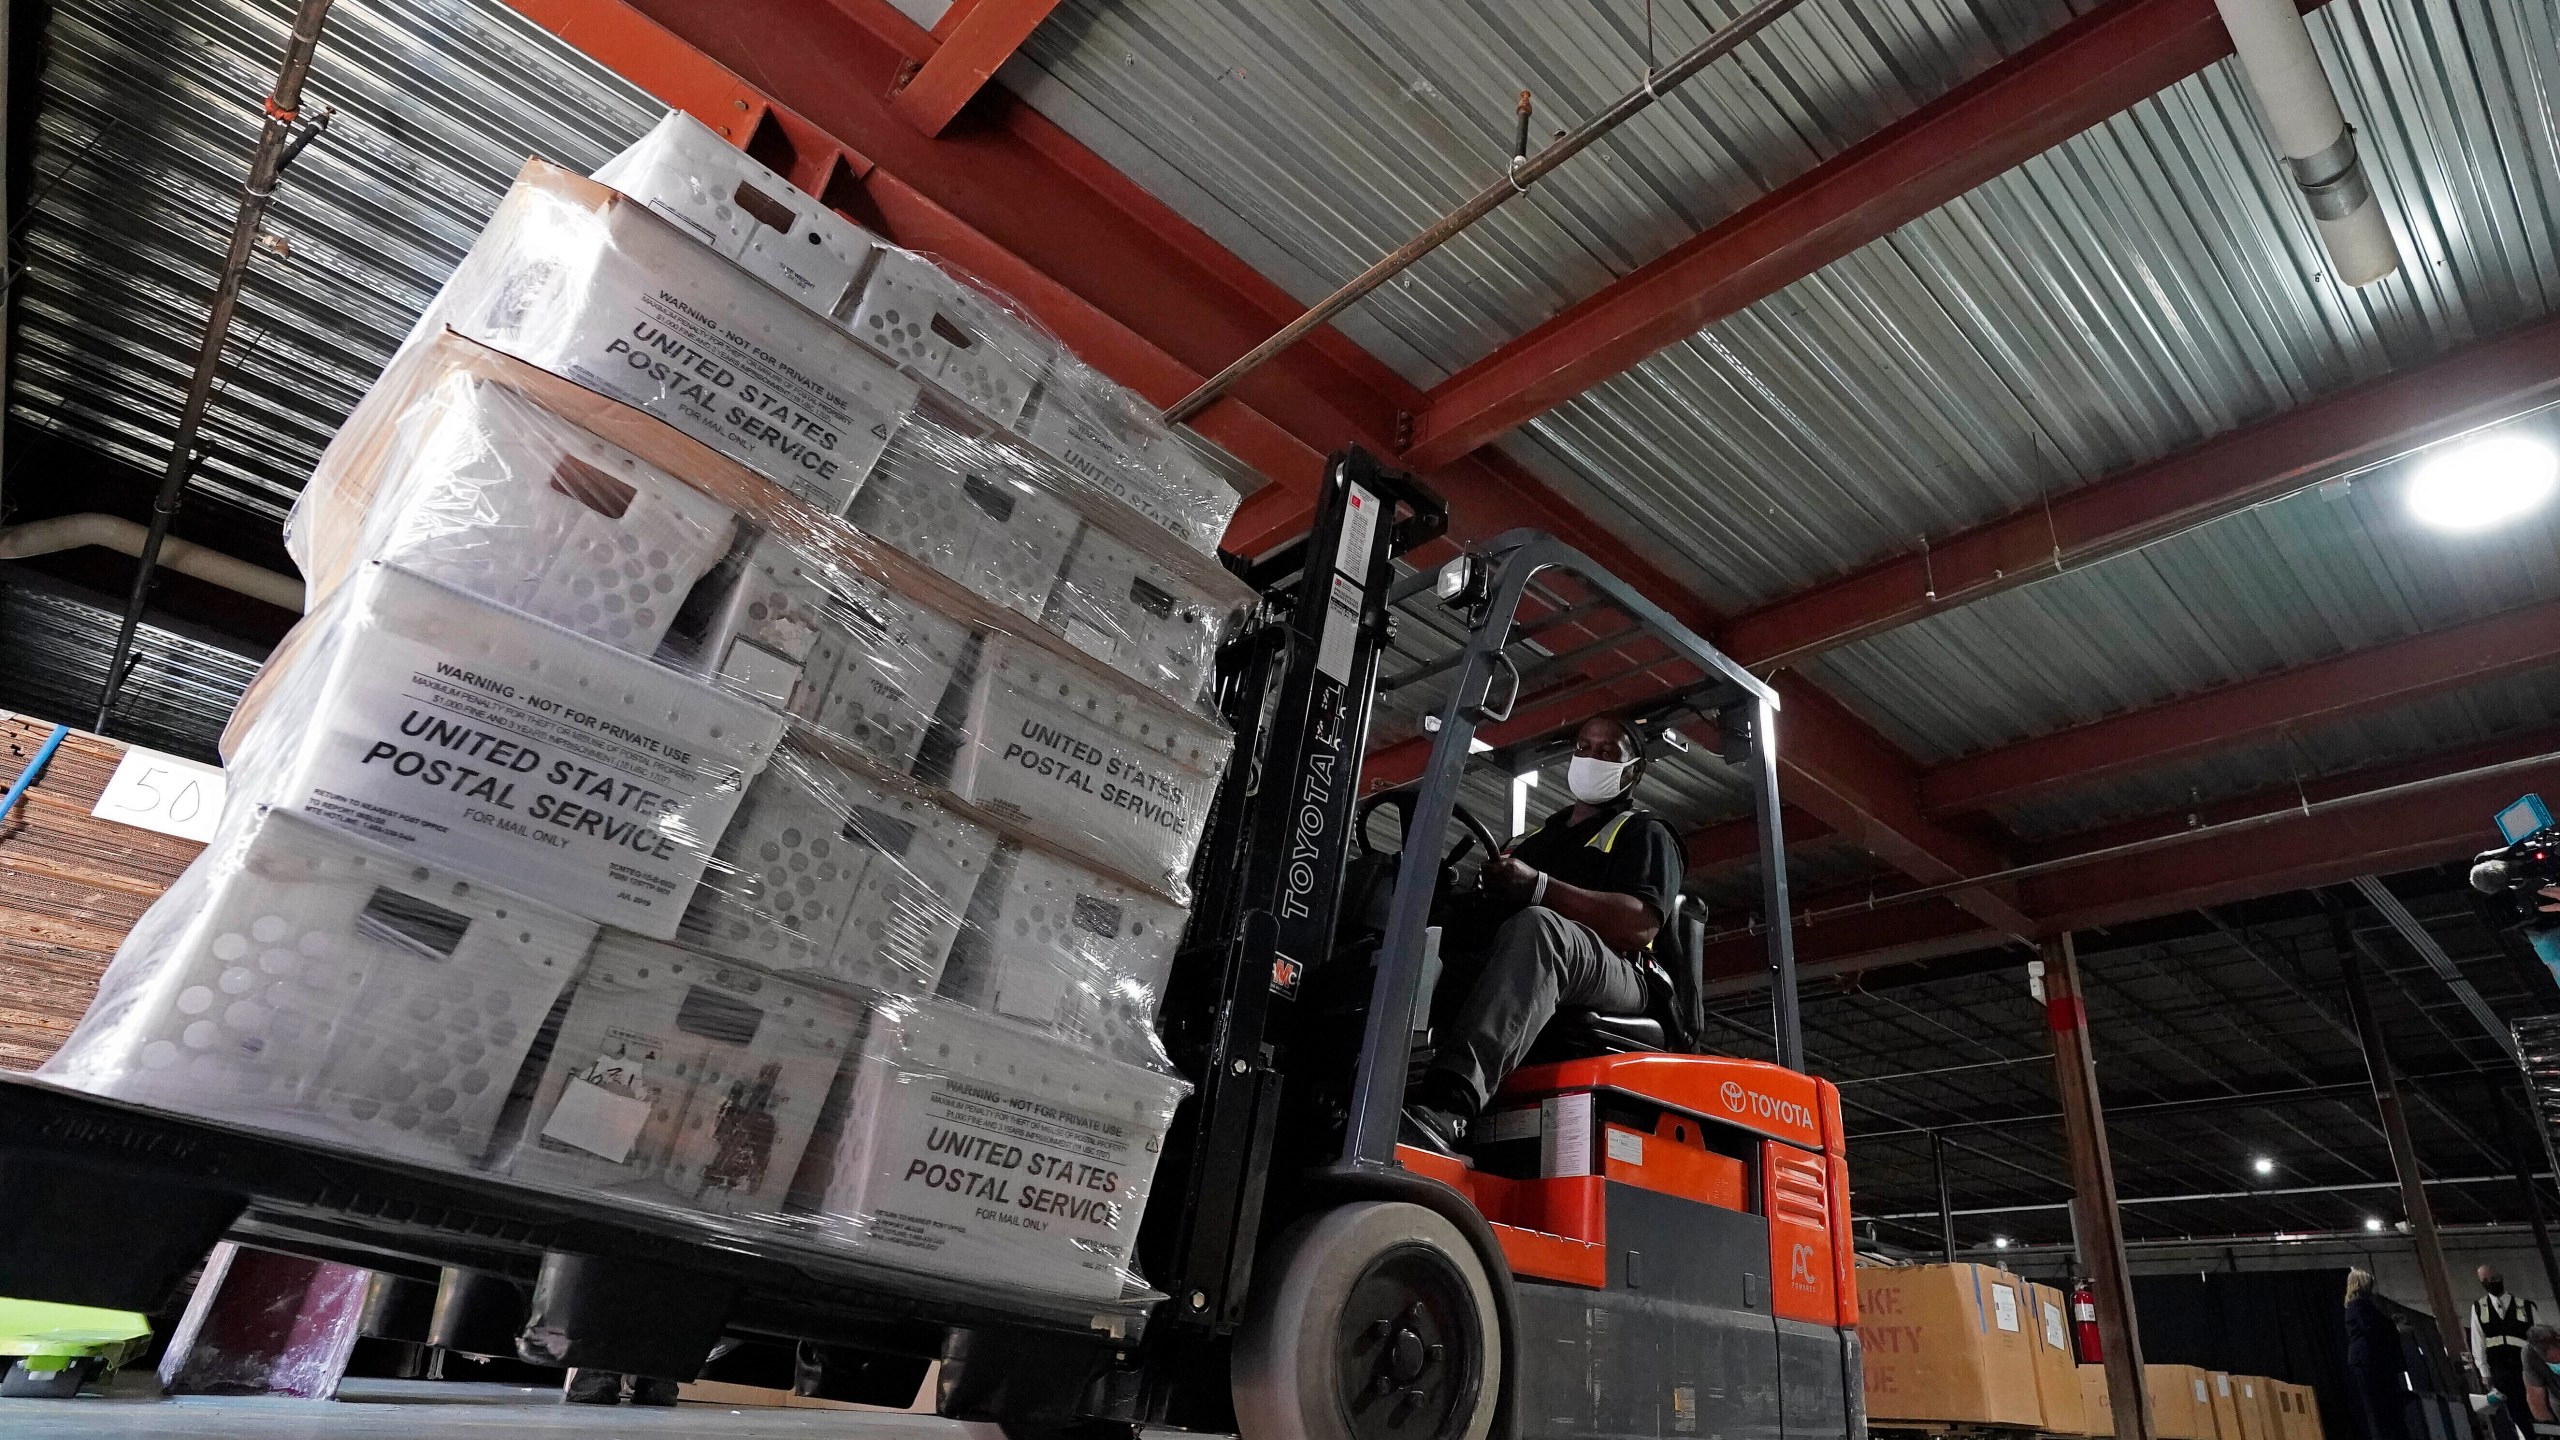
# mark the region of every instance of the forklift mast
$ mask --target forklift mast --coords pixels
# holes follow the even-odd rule
[[[1544,532],[1511,531],[1431,569],[1398,577],[1394,561],[1446,532],[1447,505],[1422,484],[1355,449],[1331,457],[1309,535],[1266,560],[1237,567],[1265,598],[1220,654],[1219,697],[1239,758],[1213,809],[1195,873],[1193,925],[1162,1012],[1169,1050],[1200,1087],[1178,1117],[1140,1243],[1145,1272],[1171,1296],[1149,1333],[1222,1338],[1242,1321],[1258,1243],[1290,1217],[1264,1213],[1275,1169],[1291,1179],[1292,1206],[1303,1207],[1316,1189],[1379,1191],[1409,1181],[1395,1146],[1441,850],[1470,761],[1483,760],[1514,774],[1538,768],[1571,746],[1570,728],[1471,756],[1478,730],[1511,719],[1540,678],[1569,679],[1570,652],[1631,652],[1630,671],[1663,678],[1629,721],[1648,739],[1684,715],[1712,718],[1720,751],[1750,782],[1763,846],[1763,915],[1788,915],[1775,760],[1776,695],[1767,686],[1604,568]],[[1458,652],[1383,679],[1383,688],[1437,680],[1444,692],[1423,723],[1433,742],[1410,813],[1384,932],[1367,972],[1314,977],[1335,947],[1361,777],[1395,604],[1434,592],[1468,627]],[[1778,1062],[1802,1070],[1790,929],[1782,920],[1764,929]]]
[[[1193,944],[1177,961],[1164,1012],[1168,1048],[1199,1088],[1177,1120],[1164,1168],[1180,1185],[1159,1188],[1141,1244],[1149,1272],[1172,1298],[1162,1323],[1224,1335],[1241,1321],[1280,1123],[1283,1086],[1273,1039],[1301,995],[1308,969],[1332,949],[1382,645],[1389,631],[1397,558],[1445,533],[1447,504],[1420,483],[1355,449],[1330,458],[1310,534],[1243,573],[1265,600],[1220,654],[1217,697],[1236,736],[1236,766],[1212,810],[1194,877]]]

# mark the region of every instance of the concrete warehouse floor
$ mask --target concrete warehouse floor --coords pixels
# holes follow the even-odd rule
[[[728,1440],[823,1436],[854,1440],[1002,1440],[997,1427],[899,1413],[737,1408],[689,1403],[672,1408],[566,1406],[555,1390],[460,1382],[349,1380],[337,1402],[269,1397],[159,1396],[153,1375],[136,1371],[119,1378],[106,1393],[68,1401],[0,1399],[0,1434],[15,1440],[101,1440],[131,1436],[167,1440],[429,1440],[433,1437],[571,1437],[712,1436]]]

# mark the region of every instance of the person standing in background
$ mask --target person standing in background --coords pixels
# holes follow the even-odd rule
[[[2372,1273],[2356,1267],[2348,1272],[2345,1295],[2346,1362],[2371,1440],[2409,1440],[2405,1420],[2408,1391],[2405,1373],[2405,1361],[2396,1325],[2374,1298]]]
[[[2470,1347],[2475,1371],[2490,1387],[2498,1403],[2489,1410],[2499,1435],[2512,1436],[2529,1427],[2530,1419],[2526,1409],[2525,1370],[2529,1334],[2538,1320],[2532,1301],[2507,1292],[2502,1275],[2493,1266],[2481,1265],[2476,1272],[2483,1294],[2470,1305]]]

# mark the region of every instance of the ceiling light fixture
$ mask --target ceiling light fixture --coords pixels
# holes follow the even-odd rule
[[[2011,1243],[2009,1238],[2005,1236],[1994,1237],[1993,1244],[1995,1249],[2007,1249]]]
[[[2370,1232],[2381,1232],[2384,1228],[2384,1221],[2378,1217],[2369,1216],[2364,1219],[2364,1229]]]
[[[2259,1176],[2271,1176],[2276,1168],[2272,1158],[2261,1156],[2255,1158],[2252,1163],[2252,1167]]]
[[[2549,500],[2560,477],[2560,457],[2545,443],[2522,435],[2504,434],[2473,441],[2432,458],[2418,469],[2406,489],[2411,513],[2428,525],[2451,531],[2477,531],[2526,514]]]

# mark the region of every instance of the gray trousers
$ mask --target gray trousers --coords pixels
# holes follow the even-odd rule
[[[1526,1054],[1560,1005],[1610,1014],[1641,1014],[1649,1001],[1646,977],[1637,962],[1610,950],[1592,929],[1544,907],[1533,905],[1501,924],[1473,976],[1466,996],[1435,1057],[1432,1068],[1452,1075],[1481,1108]],[[1464,978],[1465,967],[1453,965],[1442,983]]]

